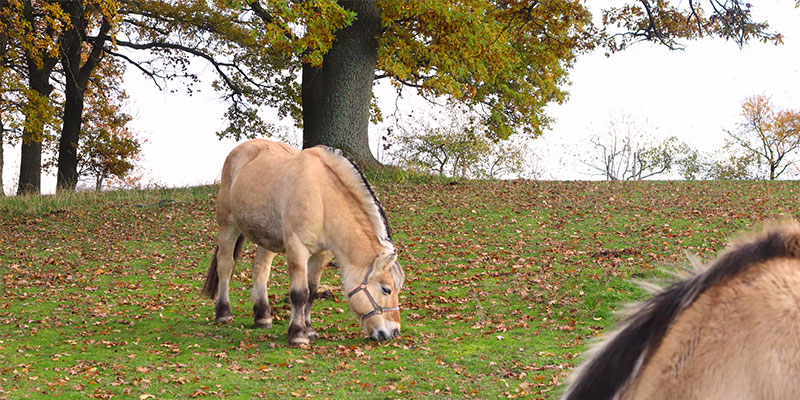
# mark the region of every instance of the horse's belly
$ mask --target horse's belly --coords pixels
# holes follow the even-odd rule
[[[285,253],[285,246],[283,238],[283,229],[278,219],[272,219],[266,216],[259,219],[237,218],[239,227],[242,232],[248,240],[273,252],[281,253]]]

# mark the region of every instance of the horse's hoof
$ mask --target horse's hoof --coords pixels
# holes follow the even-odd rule
[[[306,346],[310,344],[310,342],[309,337],[305,336],[297,336],[289,339],[289,344],[292,346]]]
[[[233,319],[233,315],[231,311],[230,304],[227,302],[220,302],[218,301],[215,306],[215,321],[218,323],[223,324],[231,322]]]
[[[265,321],[256,321],[255,320],[254,325],[256,329],[270,329],[272,326],[272,320],[267,320]]]
[[[319,339],[320,338],[319,334],[315,331],[313,330],[309,330],[307,333],[307,335],[310,341],[315,341]]]

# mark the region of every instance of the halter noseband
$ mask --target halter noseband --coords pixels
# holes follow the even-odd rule
[[[373,269],[373,265],[370,265],[364,279],[360,285],[347,294],[348,298],[352,298],[352,296],[359,292],[363,290],[373,307],[372,311],[366,314],[361,317],[362,322],[368,318],[376,315],[380,315],[386,311],[399,311],[399,306],[395,307],[382,307],[375,301],[373,297],[367,289],[368,279]]]

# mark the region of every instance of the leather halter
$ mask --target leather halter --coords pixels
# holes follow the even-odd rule
[[[373,270],[373,265],[370,265],[364,279],[360,285],[348,293],[348,298],[352,298],[352,296],[363,290],[373,307],[372,311],[366,314],[361,317],[362,322],[368,318],[376,315],[380,315],[387,311],[399,311],[399,306],[395,307],[382,307],[375,301],[373,297],[367,289],[368,279]]]

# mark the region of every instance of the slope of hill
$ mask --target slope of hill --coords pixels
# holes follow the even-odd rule
[[[377,344],[364,339],[340,289],[337,271],[327,270],[322,282],[334,295],[314,303],[315,327],[323,338],[304,349],[287,346],[288,282],[282,257],[276,261],[269,288],[275,323],[271,330],[254,330],[249,297],[251,245],[236,270],[232,290],[233,324],[213,324],[213,303],[198,295],[214,246],[214,187],[79,194],[65,197],[0,198],[0,398],[56,396],[161,398],[192,397],[340,398],[351,393],[371,393],[368,398],[552,398],[589,340],[610,324],[621,304],[644,296],[630,279],[652,278],[660,266],[683,264],[683,251],[712,258],[732,235],[772,219],[800,216],[798,182],[612,182],[462,181],[449,185],[437,179],[397,182],[383,175],[372,182],[388,214],[407,277],[407,289],[400,294],[404,329],[399,340]]]

